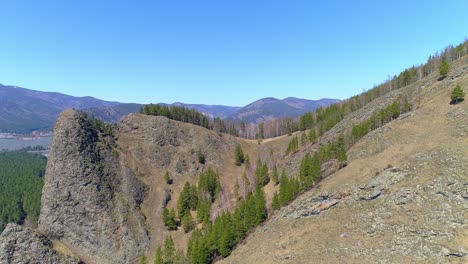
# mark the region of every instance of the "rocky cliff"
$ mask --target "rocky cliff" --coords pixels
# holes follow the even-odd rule
[[[147,249],[149,242],[149,237],[145,228],[145,218],[140,211],[139,207],[145,195],[147,188],[119,158],[118,154],[113,151],[113,147],[108,145],[113,139],[104,138],[91,124],[84,114],[71,109],[63,112],[56,122],[53,141],[46,172],[45,184],[43,189],[42,204],[38,230],[53,240],[58,240],[68,247],[87,263],[132,263]]]

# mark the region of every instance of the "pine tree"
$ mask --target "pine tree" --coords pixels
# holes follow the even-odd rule
[[[442,59],[441,63],[439,67],[439,72],[441,76],[445,77],[448,73],[450,69],[450,67],[448,63],[445,59],[446,58]]]
[[[204,153],[200,150],[198,150],[197,154],[198,162],[201,164],[205,164],[206,160]]]
[[[309,140],[311,143],[315,143],[316,139],[317,141],[317,137],[316,130],[315,129],[311,129],[309,133]]]
[[[257,166],[255,172],[256,181],[257,185],[257,188],[260,188],[266,185],[270,180],[270,178],[268,172],[268,167],[266,163],[261,163],[263,162],[259,159],[257,162]]]
[[[182,219],[185,214],[190,213],[190,210],[195,210],[198,202],[196,187],[191,185],[189,182],[186,182],[181,193],[177,204],[178,214],[180,219]]]
[[[342,135],[341,137],[339,137],[336,143],[337,144],[336,157],[340,167],[346,166],[347,159],[346,148],[344,138]]]
[[[451,98],[452,102],[456,104],[457,103],[464,100],[465,93],[464,92],[460,85],[457,85],[454,89],[451,94]]]
[[[163,264],[163,259],[162,250],[160,246],[158,246],[155,253],[154,264]]]
[[[211,203],[211,201],[207,200],[200,200],[197,207],[197,219],[199,223],[209,223],[210,219]]]
[[[272,175],[272,180],[276,186],[279,182],[279,177],[277,167],[278,166],[274,165]]]
[[[218,174],[213,170],[210,168],[206,172],[199,174],[198,189],[200,199],[211,199],[212,202],[214,202],[221,189],[219,178]]]
[[[237,145],[235,151],[235,163],[237,166],[241,166],[241,164],[245,162],[245,157],[242,149],[240,145]]]
[[[171,236],[167,236],[165,240],[164,245],[162,252],[163,253],[162,255],[163,263],[168,264],[174,264],[175,262],[175,246],[173,240]]]
[[[256,221],[256,225],[258,225],[262,223],[267,217],[267,212],[265,194],[263,190],[264,189],[259,189],[256,191],[255,198],[255,204],[256,218],[255,216]]]
[[[276,191],[273,196],[271,206],[273,210],[277,210],[281,207],[278,194]]]
[[[164,224],[168,229],[169,230],[177,230],[177,222],[175,218],[175,210],[173,209],[169,210],[166,206],[163,210],[162,215],[162,219]]]
[[[408,98],[405,94],[403,101],[403,107],[402,111],[405,113],[410,111],[411,110],[411,106],[408,100]]]
[[[181,223],[185,233],[187,233],[194,229],[195,227],[195,223],[190,213],[187,213],[182,217],[181,222]]]

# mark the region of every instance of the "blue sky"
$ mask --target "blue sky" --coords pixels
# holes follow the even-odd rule
[[[0,2],[0,83],[47,91],[55,91],[78,96],[88,95],[108,100],[145,103],[154,102],[175,102],[235,105],[244,105],[262,97],[284,98],[290,96],[312,99],[327,97],[344,99],[369,88],[408,67],[425,62],[428,56],[442,49],[449,44],[457,44],[467,37],[468,14],[468,1],[360,1],[257,1],[253,0],[143,1],[32,1],[12,0]]]

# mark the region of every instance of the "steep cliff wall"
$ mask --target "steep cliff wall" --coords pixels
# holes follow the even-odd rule
[[[135,177],[132,171],[119,162],[119,156],[112,150],[112,139],[108,137],[104,138],[91,124],[84,114],[71,109],[63,112],[56,122],[53,141],[47,167],[42,199],[42,205],[39,223],[39,230],[53,240],[58,240],[67,246],[87,263],[130,263],[136,260],[140,254],[144,254],[149,243],[149,239],[145,226],[145,218],[138,209],[146,190],[146,186]]]

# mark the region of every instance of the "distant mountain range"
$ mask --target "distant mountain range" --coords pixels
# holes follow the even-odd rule
[[[264,121],[281,117],[296,117],[310,111],[312,111],[319,107],[324,107],[341,101],[337,99],[329,99],[311,100],[289,97],[282,100],[270,97],[268,98],[261,99],[241,108],[232,115],[227,118],[250,123],[259,123]]]
[[[90,97],[76,97],[54,92],[43,92],[12,86],[0,85],[0,132],[8,132],[27,133],[37,130],[51,130],[59,113],[65,109],[72,108],[85,111],[107,122],[116,122],[123,116],[132,113],[138,112],[143,105],[134,103],[123,103],[106,101]],[[281,100],[271,97],[258,100],[243,107],[238,107],[218,105],[188,104],[178,102],[173,104],[159,103],[166,105],[176,105],[194,109],[212,118],[217,117],[250,123],[258,123],[271,119],[282,117],[295,117],[322,106],[326,106],[341,101],[336,99],[309,100],[291,97]]]
[[[51,130],[56,119],[59,113],[65,109],[70,108],[80,109],[78,110],[93,108],[110,107],[119,105],[119,103],[100,100],[92,97],[75,97],[53,92],[43,92],[26,89],[14,86],[5,86],[0,84],[0,132],[12,132],[27,133],[36,130]]]

